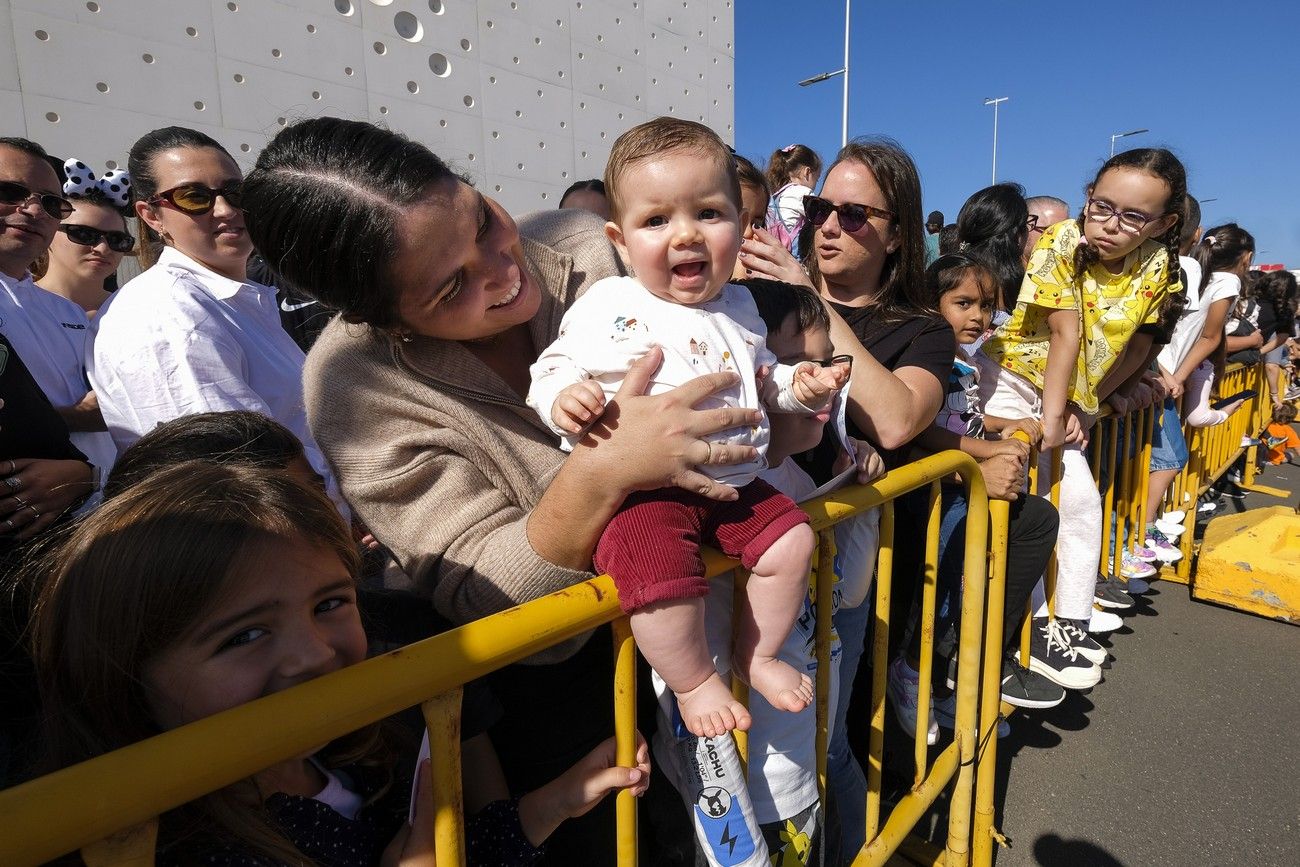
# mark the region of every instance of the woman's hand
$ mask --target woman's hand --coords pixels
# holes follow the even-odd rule
[[[808,274],[793,255],[773,236],[764,229],[755,228],[752,238],[747,238],[742,241],[739,257],[739,265],[744,268],[746,276],[761,277],[814,288]]]
[[[93,471],[89,464],[79,460],[16,459],[0,462],[0,471],[9,470],[0,480],[0,535],[11,536],[18,540],[25,540],[43,531],[76,503],[93,492]]]
[[[1027,475],[1026,462],[1011,454],[998,454],[979,462],[989,498],[1011,501],[1017,500],[1024,488]]]
[[[626,492],[675,486],[716,500],[735,500],[738,496],[734,487],[717,482],[696,469],[697,465],[722,466],[757,460],[757,450],[750,446],[712,442],[705,438],[727,430],[760,424],[763,411],[735,406],[696,411],[695,405],[719,391],[736,386],[740,376],[724,371],[701,376],[658,396],[643,395],[664,356],[657,346],[631,366],[618,393],[608,403],[604,413],[588,430],[573,451],[575,455],[590,453],[588,459],[601,462],[597,476],[600,484]]]

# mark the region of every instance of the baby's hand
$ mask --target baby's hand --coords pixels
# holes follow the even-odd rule
[[[794,395],[802,405],[815,410],[824,407],[832,398],[835,393],[848,382],[850,370],[849,365],[842,363],[827,367],[823,367],[809,363],[800,364],[794,374],[792,388]]]
[[[605,395],[599,384],[592,380],[585,380],[566,387],[560,392],[551,408],[551,420],[557,427],[574,434],[580,433],[603,414],[605,406]]]

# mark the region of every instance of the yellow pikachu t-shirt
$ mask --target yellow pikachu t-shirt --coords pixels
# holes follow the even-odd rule
[[[1161,304],[1167,293],[1168,254],[1163,244],[1150,239],[1126,255],[1120,273],[1111,273],[1101,262],[1095,262],[1081,275],[1075,275],[1074,257],[1081,240],[1079,223],[1069,219],[1047,229],[1033,250],[1013,314],[983,346],[982,351],[1002,367],[1021,376],[1042,390],[1050,337],[1048,315],[1055,310],[1074,309],[1080,312],[1080,353],[1067,398],[1089,414],[1098,412],[1098,387],[1139,326],[1156,323]]]

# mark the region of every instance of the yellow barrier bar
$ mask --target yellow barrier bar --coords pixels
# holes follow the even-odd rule
[[[1057,446],[1050,451],[1050,499],[1053,506],[1059,510],[1063,472],[1062,461],[1064,446]],[[1056,581],[1058,565],[1058,558],[1054,547],[1050,557],[1044,580],[1044,587],[1048,606],[1049,616],[1055,618],[1055,609]]]
[[[458,686],[422,703],[422,710],[429,737],[433,791],[435,846],[436,862],[454,867],[465,867],[466,852],[464,834],[461,759],[460,746],[462,687]]]
[[[623,767],[635,767],[637,746],[636,729],[636,648],[628,617],[616,619],[612,625],[614,649],[614,731],[616,747],[616,762]],[[637,800],[630,790],[624,789],[616,794],[616,834],[617,862],[620,867],[636,867],[638,860],[638,831]]]
[[[879,827],[883,768],[883,753],[885,714],[885,683],[878,673],[888,671],[888,629],[891,598],[895,528],[894,502],[884,503],[881,509],[880,539],[877,566],[874,627],[872,634],[872,661],[873,669],[868,759],[866,768],[867,784],[865,827],[865,840],[870,841],[876,837]]]
[[[922,604],[918,627],[921,631],[921,640],[918,673],[917,723],[914,732],[914,785],[919,785],[925,777],[928,752],[928,727],[933,691],[933,651],[935,636],[934,632],[941,509],[941,482],[935,481],[931,485],[928,495],[926,542],[922,573]]]
[[[815,588],[815,635],[817,662],[816,679],[816,720],[815,745],[819,794],[822,803],[826,804],[827,770],[830,716],[833,711],[829,704],[831,677],[831,643],[834,576],[834,530],[827,529],[818,532],[817,563],[817,582]],[[840,689],[851,689],[853,685],[841,683]]]
[[[984,645],[983,674],[978,721],[979,753],[976,760],[975,802],[971,846],[972,862],[979,867],[987,867],[992,864],[995,833],[995,805],[997,770],[997,743],[996,730],[1001,709],[1001,689],[1006,569],[1007,563],[1009,519],[1009,502],[998,500],[989,500],[990,523],[987,600]],[[1022,660],[1029,660],[1029,633],[1032,626],[1032,612],[1026,611],[1022,641]]]
[[[733,577],[732,624],[731,647],[735,646],[739,633],[741,619],[734,614],[745,609],[749,571],[742,568],[736,568]],[[735,743],[743,774],[748,780],[749,760],[749,732],[734,728],[731,734]],[[747,708],[749,707],[750,691],[749,685],[743,681],[735,671],[733,666],[731,677],[731,688],[733,697]]]
[[[1115,577],[1118,573],[1118,565],[1113,557],[1114,541],[1110,517],[1117,507],[1117,489],[1118,449],[1115,422],[1108,419],[1105,445],[1106,456],[1104,461],[1107,482],[1105,486],[1103,510],[1103,546],[1100,567],[1110,577]]]

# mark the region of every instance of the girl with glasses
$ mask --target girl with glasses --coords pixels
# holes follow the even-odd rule
[[[1099,578],[1102,510],[1100,495],[1091,475],[1086,452],[1087,434],[1102,401],[1147,364],[1153,336],[1140,329],[1158,324],[1184,296],[1177,264],[1180,216],[1187,191],[1185,167],[1165,149],[1137,149],[1110,158],[1087,189],[1088,201],[1079,219],[1060,223],[1047,230],[1034,248],[1013,315],[982,348],[988,362],[980,384],[987,412],[1003,418],[1032,417],[1043,421],[1043,452],[1064,444],[1060,513],[1065,516],[1057,544],[1058,571],[1054,620],[1046,631],[1035,631],[1030,668],[1052,678],[1093,649],[1087,635],[1096,599],[1103,607],[1122,609],[1134,604],[1123,587]]]
[[[111,172],[100,178],[83,162],[74,158],[64,164],[67,180],[63,183],[64,194],[72,204],[72,212],[61,220],[50,247],[44,275],[37,281],[40,287],[80,305],[91,318],[109,298],[104,282],[115,273],[124,255],[134,250],[135,240],[129,229],[125,209],[129,200],[129,178],[126,172]]]
[[[220,143],[197,130],[169,126],[146,134],[130,149],[129,164],[134,210],[146,232],[144,261],[152,266],[117,292],[94,320],[94,350],[88,373],[98,394],[105,421],[120,452],[160,424],[193,413],[230,410],[255,410],[283,424],[303,442],[309,463],[336,491],[327,465],[308,430],[302,390],[303,352],[280,325],[275,290],[247,278],[246,264],[252,251],[241,203],[242,171]]]

